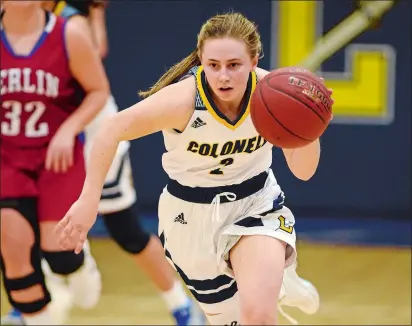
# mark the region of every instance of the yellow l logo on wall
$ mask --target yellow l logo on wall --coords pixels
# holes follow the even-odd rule
[[[364,124],[390,124],[394,118],[395,82],[395,50],[389,45],[349,44],[345,50],[345,72],[322,72],[326,85],[334,91],[333,95],[335,102],[333,109],[334,113],[334,123]],[[276,1],[272,2],[272,21],[274,25],[272,30],[276,32],[272,41],[272,68],[299,65],[313,50],[316,42],[322,34],[323,10],[321,1]]]

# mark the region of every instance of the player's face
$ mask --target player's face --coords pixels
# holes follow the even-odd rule
[[[224,101],[237,101],[244,96],[250,72],[256,68],[258,58],[251,58],[246,45],[243,41],[232,38],[213,38],[205,41],[201,55],[201,59],[208,83],[215,95],[220,99]]]

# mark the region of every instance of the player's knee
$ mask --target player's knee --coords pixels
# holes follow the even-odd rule
[[[53,273],[65,276],[69,275],[77,271],[83,266],[85,258],[83,249],[79,254],[75,254],[74,251],[59,251],[53,252],[47,251],[43,251],[43,255]]]
[[[251,299],[247,305],[242,305],[241,310],[241,324],[250,325],[277,325],[276,311],[276,307],[268,307],[265,303],[260,300],[256,300],[256,297],[254,297],[253,303]]]
[[[150,239],[150,234],[143,229],[134,213],[132,207],[119,212],[108,214],[103,216],[104,221],[109,233],[119,246],[125,251],[132,254],[140,254],[147,246]]]
[[[28,246],[34,244],[34,233],[30,223],[27,218],[15,209],[11,208],[1,208],[0,213],[1,219],[1,226],[0,224],[2,246],[15,245],[17,246],[22,245]]]
[[[35,215],[33,214],[25,216],[15,208],[1,208],[0,212],[1,216],[1,223],[0,227],[1,233],[1,242],[0,249],[3,262],[7,265],[7,277],[16,277],[30,273],[32,271],[31,260],[31,255],[35,241],[35,232],[31,224],[30,219],[35,219]]]
[[[47,290],[41,268],[39,253],[40,249],[39,242],[39,233],[37,224],[36,207],[34,201],[23,201],[18,202],[13,208],[8,207],[1,209],[1,267],[3,275],[3,283],[10,303],[17,309],[24,313],[34,313],[43,309],[50,301],[50,295]]]
[[[52,252],[57,252],[61,250],[61,247],[58,241],[58,237],[54,231],[56,227],[57,223],[58,222],[52,221],[42,221],[39,225],[41,238],[40,240],[40,244],[43,251]],[[73,250],[74,250],[75,245],[71,243],[71,247],[66,248],[66,251]]]

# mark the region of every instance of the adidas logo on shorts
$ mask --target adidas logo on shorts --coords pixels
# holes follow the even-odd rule
[[[183,224],[187,224],[187,223],[184,219],[184,213],[182,213],[178,215],[174,220],[174,222],[177,222]]]
[[[196,118],[194,122],[191,125],[192,128],[198,128],[206,125],[206,123],[199,118]]]

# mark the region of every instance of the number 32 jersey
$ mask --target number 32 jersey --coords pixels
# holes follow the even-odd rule
[[[15,52],[7,37],[1,25],[0,64],[0,85],[1,107],[0,117],[1,139],[2,145],[24,148],[33,148],[46,146],[61,125],[80,104],[83,97],[83,93],[71,73],[65,40],[65,20],[45,11],[46,19],[44,30],[28,55],[21,55]]]
[[[269,169],[272,162],[272,145],[262,138],[257,132],[253,124],[249,113],[250,99],[256,86],[257,78],[254,72],[250,74],[246,91],[246,99],[236,121],[231,121],[224,116],[215,105],[208,89],[204,71],[202,66],[190,69],[188,75],[195,76],[197,88],[194,112],[188,124],[183,132],[172,130],[163,131],[164,140],[166,149],[162,159],[163,167],[169,177],[183,185],[193,187],[213,187],[240,183]]]

